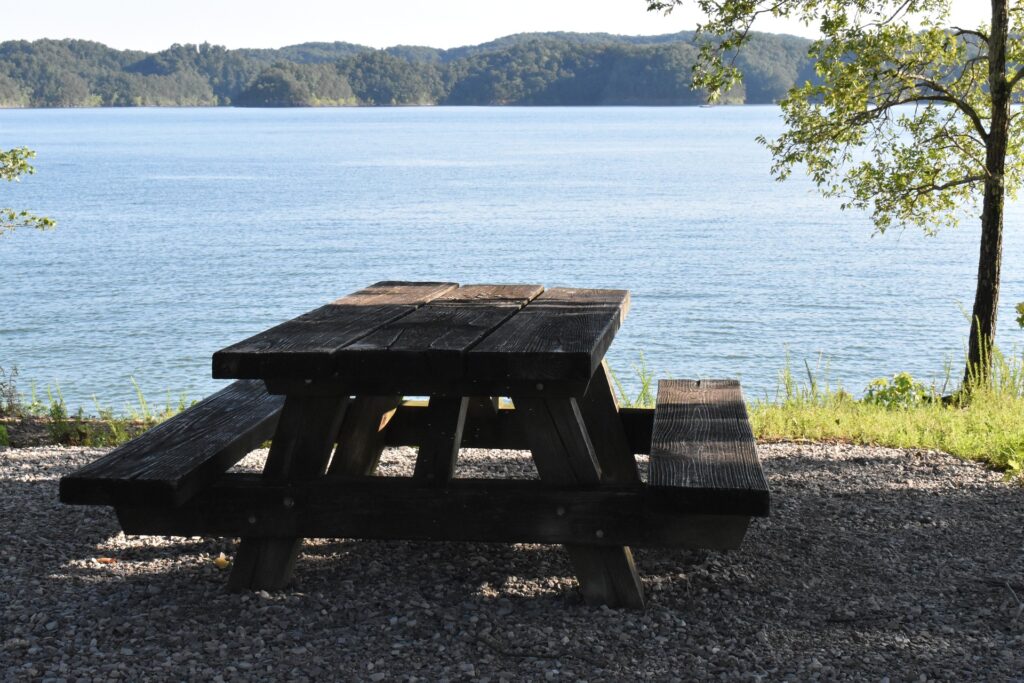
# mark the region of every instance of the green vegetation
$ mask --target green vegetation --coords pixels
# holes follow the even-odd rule
[[[18,182],[21,176],[34,174],[35,170],[28,160],[35,157],[35,152],[26,148],[22,147],[8,150],[0,150],[0,180],[11,182]],[[40,229],[52,229],[56,224],[54,220],[47,217],[37,216],[27,211],[0,207],[0,237],[19,227],[30,227]]]
[[[152,410],[136,381],[132,378],[138,405],[127,406],[120,412],[99,403],[94,396],[95,414],[87,415],[82,408],[70,415],[59,386],[47,389],[45,402],[38,394],[33,384],[28,396],[22,395],[17,386],[18,371],[14,367],[9,373],[0,367],[0,446],[52,443],[67,445],[102,447],[119,445],[187,408],[189,404],[183,396],[174,402],[169,396],[161,409]]]
[[[382,50],[346,43],[310,43],[273,50],[229,49],[210,45],[176,45],[157,53],[115,50],[98,43],[78,40],[11,41],[0,43],[0,107],[163,106],[308,106],[441,104],[446,105],[670,105],[702,103],[704,96],[690,88],[690,71],[698,55],[693,31],[669,35],[634,37],[599,34],[547,33],[513,35],[486,44],[443,50],[417,46],[399,46]],[[756,34],[737,63],[746,79],[725,97],[728,102],[771,103],[782,99],[789,88],[815,76],[806,54],[809,41],[791,36]]]
[[[969,393],[971,397],[969,404],[943,398],[938,390],[913,381],[906,373],[897,374],[893,379],[872,381],[862,399],[857,400],[845,391],[823,386],[812,377],[805,383],[794,380],[788,369],[782,375],[780,395],[773,400],[757,400],[749,408],[755,435],[764,440],[790,440],[835,441],[896,447],[940,450],[968,459],[983,461],[1014,476],[1024,476],[1024,374],[1020,360],[1007,359],[997,352],[992,366],[993,382],[975,382]]]
[[[797,167],[804,167],[823,195],[842,199],[843,206],[869,211],[878,233],[893,227],[915,226],[930,235],[942,227],[955,227],[966,212],[980,217],[981,233],[977,281],[964,374],[964,390],[974,389],[970,375],[989,371],[984,359],[993,353],[999,292],[1005,198],[1014,198],[1024,179],[1024,135],[1010,105],[1020,102],[1024,78],[1024,8],[1009,0],[991,0],[988,17],[978,28],[950,25],[951,0],[647,0],[648,10],[670,11],[678,5],[693,5],[709,18],[701,29],[700,53],[694,71],[694,83],[714,96],[728,92],[746,76],[735,64],[736,54],[751,44],[750,29],[762,15],[793,18],[818,28],[822,37],[809,47],[818,79],[793,85],[781,103],[787,129],[776,141],[761,140],[774,155],[774,175],[782,181]]]

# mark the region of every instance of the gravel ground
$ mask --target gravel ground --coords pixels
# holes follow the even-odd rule
[[[293,587],[283,593],[229,594],[214,557],[234,553],[235,541],[123,536],[110,508],[63,506],[57,502],[57,479],[103,451],[62,448],[0,449],[0,680],[134,681],[309,680],[559,680],[725,680],[1024,681],[1024,489],[983,468],[940,453],[820,444],[766,444],[759,449],[773,489],[773,517],[754,522],[740,551],[730,552],[639,550],[636,554],[650,603],[645,613],[585,607],[581,603],[566,557],[558,547],[319,540],[306,543]],[[460,475],[534,474],[524,453],[463,451]],[[398,449],[387,452],[381,468],[388,474],[411,473],[413,451]],[[241,467],[257,468],[261,454],[254,452]]]

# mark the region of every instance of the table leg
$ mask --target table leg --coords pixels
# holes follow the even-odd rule
[[[602,471],[602,482],[625,484],[639,483],[640,479],[635,457],[623,427],[617,402],[612,388],[606,363],[602,362],[592,377],[585,394],[579,402],[580,410]]]
[[[348,397],[289,396],[286,400],[263,472],[264,477],[275,482],[312,478],[324,474],[343,417],[349,401]],[[239,545],[228,584],[229,590],[280,590],[289,582],[302,538],[243,538]]]
[[[459,450],[469,401],[467,397],[452,397],[434,396],[429,399],[427,410],[426,433],[422,436],[413,477],[417,482],[426,486],[443,487],[452,479]]]
[[[514,397],[513,401],[528,437],[535,464],[542,482],[558,485],[597,485],[609,479],[601,463],[606,446],[595,447],[579,404],[575,398],[554,398]],[[571,544],[566,545],[585,600],[590,604],[605,604],[612,607],[644,608],[642,585],[629,548],[624,546],[601,546]]]
[[[337,437],[337,446],[328,471],[328,476],[368,476],[374,473],[385,445],[385,429],[403,397],[397,396],[364,396],[356,397],[347,409]]]

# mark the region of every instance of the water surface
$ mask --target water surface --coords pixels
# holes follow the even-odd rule
[[[624,377],[642,352],[661,377],[741,377],[749,397],[773,393],[788,351],[798,368],[824,354],[833,380],[858,393],[871,378],[906,370],[924,379],[941,378],[945,360],[961,361],[967,327],[963,311],[972,304],[979,232],[974,222],[931,239],[910,231],[873,238],[869,220],[818,197],[806,178],[777,183],[769,177],[770,156],[753,139],[782,131],[777,107],[715,108],[555,108],[167,109],[0,110],[0,147],[26,145],[38,150],[38,175],[0,188],[0,204],[31,208],[59,220],[55,233],[20,232],[0,242],[0,280],[4,304],[0,328],[0,367],[19,366],[23,383],[59,384],[69,404],[91,407],[93,394],[116,407],[135,400],[129,377],[135,377],[151,401],[182,394],[198,399],[223,384],[210,379],[210,355],[219,348],[372,282],[384,279],[520,282],[631,289],[633,308],[608,357]],[[1024,254],[1019,207],[1013,206],[1007,222],[1001,342],[1011,347],[1023,334],[1013,322],[1012,304],[1024,298]]]

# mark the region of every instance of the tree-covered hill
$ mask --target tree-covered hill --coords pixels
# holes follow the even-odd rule
[[[541,33],[512,35],[483,44],[444,50],[420,46],[397,46],[381,50],[344,42],[303,44],[274,49],[229,49],[211,45],[175,45],[156,53],[113,49],[96,42],[77,40],[8,41],[0,44],[0,107],[159,106],[332,106],[355,105],[683,105],[700,103],[703,95],[690,89],[690,70],[697,53],[692,32],[658,36],[619,36],[607,34]],[[728,103],[771,103],[779,100],[793,83],[813,78],[813,68],[806,57],[808,41],[791,36],[757,33],[737,63],[745,75],[744,86],[728,94]]]

